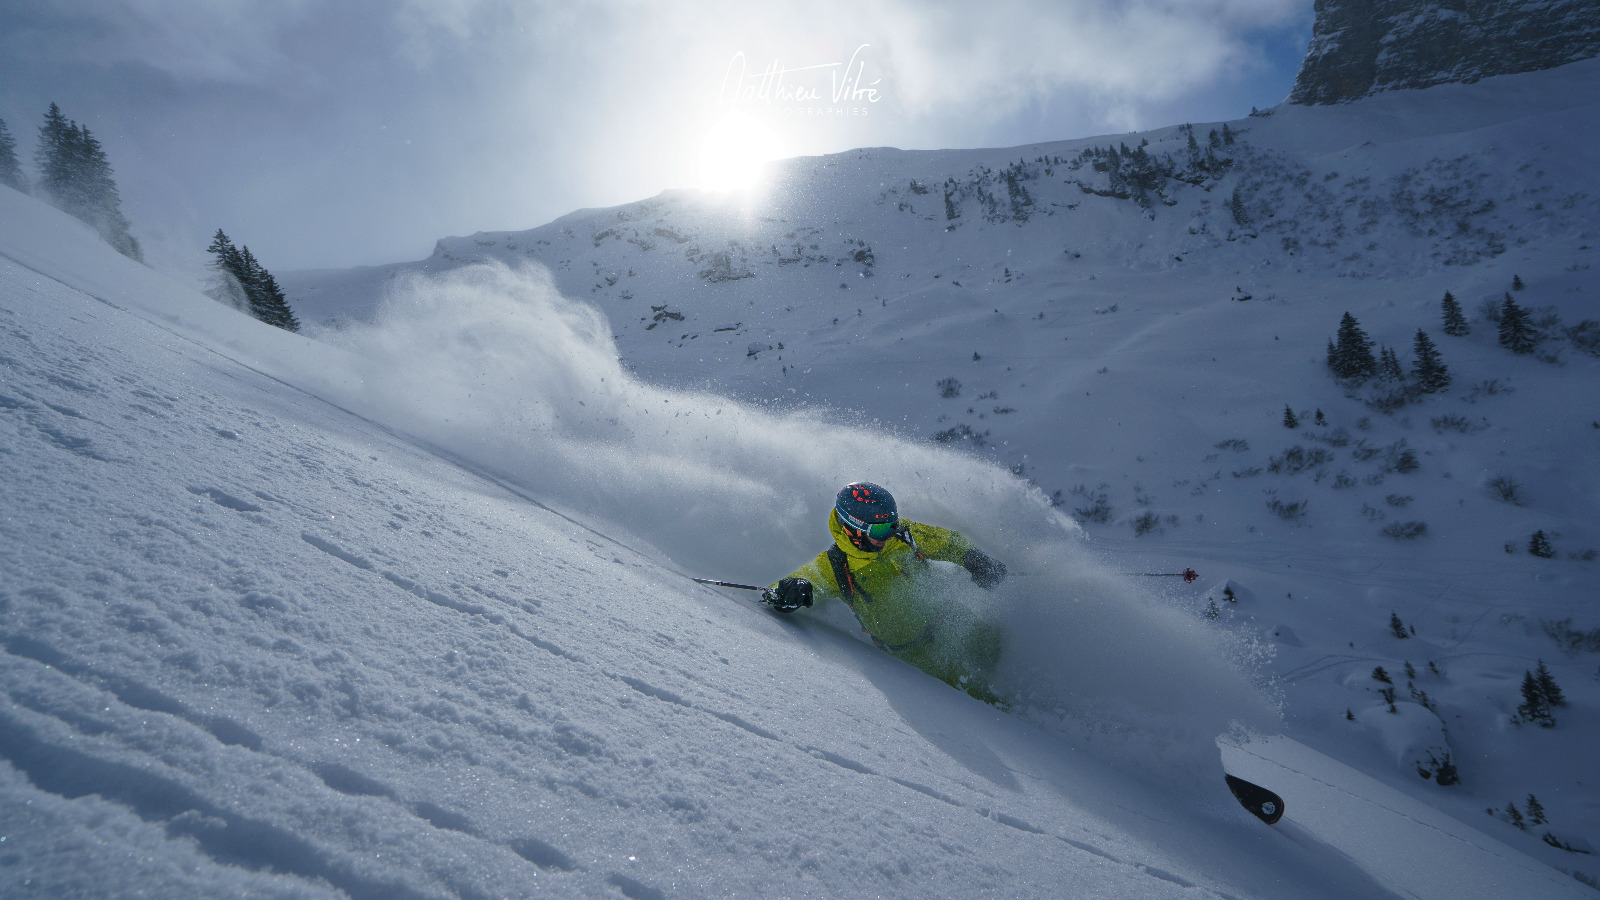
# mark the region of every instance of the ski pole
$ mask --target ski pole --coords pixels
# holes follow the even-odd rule
[[[691,577],[691,580],[702,584],[747,590],[760,591],[766,591],[767,587],[761,586],[735,583],[717,580],[699,578]]]
[[[1181,577],[1185,583],[1191,583],[1198,579],[1199,576],[1197,572],[1191,568],[1186,568],[1183,572],[1175,573],[1123,573],[1131,577]]]
[[[768,588],[763,586],[729,582],[720,580],[697,578],[691,576],[691,580],[701,584],[760,592],[760,603],[771,605],[776,598],[772,591]]]

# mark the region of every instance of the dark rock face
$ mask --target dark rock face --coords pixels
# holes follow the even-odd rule
[[[1600,0],[1316,0],[1313,37],[1289,98],[1293,104],[1318,105],[1345,102],[1382,91],[1421,88],[1448,82],[1471,82],[1491,76],[1545,69],[1600,55]]]

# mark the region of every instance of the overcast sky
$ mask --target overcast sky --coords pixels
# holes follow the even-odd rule
[[[93,131],[108,151],[134,229],[158,268],[201,259],[210,234],[220,226],[275,271],[422,259],[440,236],[534,227],[577,208],[615,205],[702,183],[701,158],[713,133],[712,150],[761,137],[768,152],[806,156],[870,145],[910,148],[993,147],[1235,117],[1283,101],[1312,30],[1312,0],[810,0],[806,3],[474,0],[51,0],[0,3],[0,109],[28,169],[42,114],[51,102]]]

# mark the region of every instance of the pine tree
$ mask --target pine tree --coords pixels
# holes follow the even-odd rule
[[[1224,145],[1233,145],[1235,142],[1235,132],[1232,131],[1228,124],[1224,123],[1222,131],[1222,138]]]
[[[1314,419],[1315,424],[1322,426],[1326,426],[1327,422],[1326,417],[1321,409],[1317,408],[1315,412]]]
[[[1520,830],[1526,830],[1526,826],[1523,815],[1517,808],[1512,800],[1505,809],[1512,824]]]
[[[1364,380],[1376,374],[1378,370],[1378,362],[1372,351],[1373,344],[1351,313],[1344,312],[1337,336],[1337,344],[1331,361],[1334,374],[1341,378]]]
[[[1517,291],[1523,291],[1525,287],[1524,281],[1519,277],[1521,276],[1514,273],[1512,285],[1512,290]]]
[[[0,185],[4,185],[23,192],[27,191],[27,183],[15,153],[15,141],[2,118],[0,121]]]
[[[1251,220],[1239,187],[1235,187],[1229,205],[1230,211],[1234,220],[1239,227],[1247,227]]]
[[[262,321],[291,332],[299,332],[300,326],[297,318],[288,304],[286,298],[274,277],[263,268],[260,272],[259,282],[261,294],[259,304],[261,311],[256,316]]]
[[[1553,558],[1554,554],[1553,548],[1547,536],[1542,530],[1538,530],[1532,536],[1529,543],[1529,553],[1534,556],[1542,558]]]
[[[1501,309],[1498,338],[1500,345],[1517,354],[1532,353],[1537,341],[1530,315],[1511,297],[1510,293],[1506,293]]]
[[[1548,820],[1544,809],[1535,796],[1530,793],[1527,798],[1526,803],[1527,817],[1530,824],[1537,825],[1541,825],[1548,824]]]
[[[208,250],[215,258],[211,264],[212,275],[205,292],[209,296],[242,312],[251,313],[250,299],[242,280],[243,267],[241,254],[222,230],[218,229]]]
[[[1376,666],[1370,675],[1375,680],[1387,684],[1393,684],[1392,680],[1383,666]]]
[[[1283,424],[1286,428],[1295,429],[1299,428],[1299,421],[1291,407],[1286,405],[1284,409]]]
[[[1458,302],[1448,290],[1442,299],[1443,317],[1443,330],[1445,334],[1452,336],[1464,336],[1470,333],[1470,326]]]
[[[1410,637],[1400,617],[1395,613],[1391,611],[1390,629],[1393,636],[1399,639],[1405,639]]]
[[[247,247],[236,248],[226,234],[219,228],[207,250],[216,258],[213,263],[214,277],[207,291],[209,296],[243,311],[266,323],[293,332],[299,332],[299,323],[276,280],[255,258]]]
[[[1403,381],[1404,377],[1402,367],[1394,350],[1386,345],[1380,348],[1378,367],[1378,378],[1383,381],[1391,381],[1396,382]]]
[[[120,197],[107,155],[88,128],[67,119],[53,102],[39,131],[39,144],[35,156],[44,196],[60,209],[94,227],[111,246],[132,259],[143,261],[139,243],[129,232],[131,224],[120,210]]]
[[[1525,677],[1521,687],[1522,704],[1518,706],[1517,711],[1522,720],[1536,723],[1543,727],[1554,727],[1556,723],[1551,713],[1551,707],[1533,672],[1525,670]]]
[[[1535,679],[1546,701],[1552,708],[1566,706],[1567,702],[1562,691],[1541,659],[1535,672]]]
[[[1434,344],[1425,332],[1419,328],[1414,339],[1413,353],[1415,357],[1412,372],[1412,378],[1418,390],[1427,393],[1435,393],[1445,390],[1451,382],[1448,368],[1444,365]]]

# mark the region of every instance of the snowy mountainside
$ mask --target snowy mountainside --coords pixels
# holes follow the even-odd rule
[[[1107,572],[1174,572],[1192,564],[1204,577],[1194,588],[1153,581],[1217,629],[1267,643],[1290,735],[1544,859],[1592,878],[1598,866],[1580,850],[1600,844],[1600,809],[1584,782],[1597,736],[1599,620],[1592,608],[1595,551],[1600,548],[1592,269],[1600,212],[1598,62],[1390,94],[1332,107],[1285,106],[1240,122],[978,151],[903,152],[876,148],[781,164],[765,195],[723,198],[680,191],[610,210],[585,210],[525,232],[445,239],[424,262],[337,273],[300,273],[282,279],[304,320],[370,321],[390,284],[497,260],[545,267],[559,292],[589,302],[607,321],[626,370],[653,383],[727,394],[777,409],[822,409],[857,426],[884,482],[922,484],[920,463],[870,452],[883,431],[965,449],[1020,473],[1072,514]],[[1334,382],[1322,361],[1344,311],[1407,364],[1417,329],[1437,343],[1454,381],[1446,393],[1387,404],[1374,386],[1354,391]],[[1503,350],[1482,310],[1511,293],[1541,321],[1542,345],[1526,357]],[[1544,662],[1568,696],[1553,730],[1517,723],[1522,675]],[[1451,291],[1472,318],[1472,333],[1451,338],[1440,331],[1440,297]],[[1532,795],[1551,813],[1545,826],[1516,828],[1505,810]],[[793,568],[775,552],[745,577],[763,580]],[[1536,532],[1552,536],[1554,558],[1528,553]],[[1460,781],[1441,787],[1434,779],[1447,759]]]
[[[656,389],[623,375],[589,311],[500,269],[411,283],[389,326],[351,333],[341,350],[258,324],[117,255],[83,226],[31,198],[0,189],[0,619],[0,893],[10,896],[488,897],[493,896],[1059,896],[1062,887],[1104,897],[1384,897],[1392,881],[1284,822],[1282,837],[1240,811],[1220,784],[1213,735],[1231,719],[1272,718],[1229,659],[1225,637],[1099,570],[1047,503],[1026,509],[1027,486],[991,464],[802,416],[775,415],[722,398]],[[857,638],[839,613],[781,619],[754,605],[691,585],[680,571],[749,550],[754,571],[816,546],[815,534],[786,535],[785,521],[821,518],[816,500],[869,446],[917,463],[924,475],[903,481],[906,500],[1011,552],[1020,573],[1053,594],[1041,607],[1024,592],[996,593],[997,612],[1054,627],[1053,657],[1030,659],[1067,720],[1090,716],[1097,696],[1118,699],[1084,731],[1046,717],[1005,716],[891,659]],[[1113,630],[1159,645],[1162,667],[1143,677],[1105,678],[1122,647],[1097,648]],[[752,486],[732,524],[690,501],[733,476]],[[1570,880],[1506,847],[1523,888],[1577,896]],[[491,427],[519,402],[525,418]],[[983,521],[999,505],[1009,521]]]

